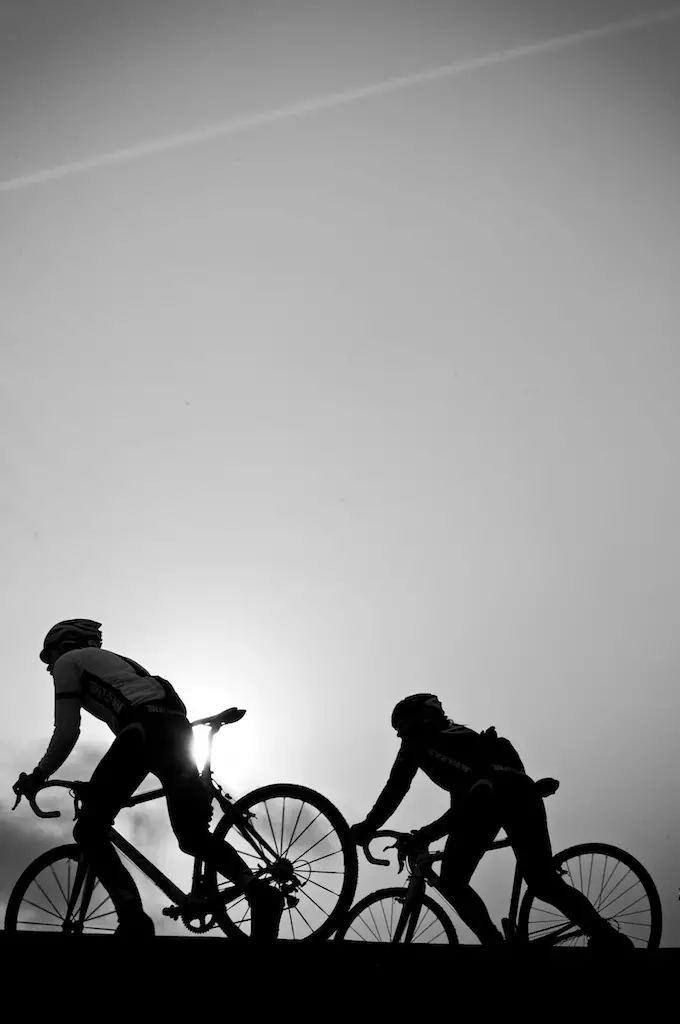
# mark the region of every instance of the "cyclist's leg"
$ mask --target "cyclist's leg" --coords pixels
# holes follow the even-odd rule
[[[140,727],[130,726],[119,734],[92,774],[73,833],[74,838],[88,858],[96,875],[110,895],[123,929],[129,921],[144,919],[142,901],[134,880],[122,863],[108,836],[108,832],[121,807],[138,787],[148,772],[144,747],[144,734]],[[151,934],[152,926],[149,918],[147,929]]]
[[[502,823],[516,856],[520,870],[527,884],[536,897],[552,905],[587,934],[605,942],[619,940],[618,934],[598,913],[584,894],[564,881],[554,866],[544,803],[530,779],[509,777],[497,783]]]
[[[446,844],[441,868],[440,879],[443,893],[463,921],[477,937],[482,944],[495,945],[503,942],[503,935],[495,926],[482,899],[469,884],[472,877],[482,857],[498,833],[500,826],[494,793],[488,780],[483,780],[473,787],[462,806],[455,830],[449,837]]]
[[[193,733],[188,722],[178,716],[159,716],[145,722],[149,743],[150,769],[160,780],[165,792],[171,824],[181,850],[191,856],[197,856],[206,861],[218,861],[216,866],[220,873],[235,882],[252,875],[245,862],[229,844],[215,840],[209,829],[212,812],[212,799],[201,780],[192,749]]]
[[[254,939],[275,938],[284,904],[280,893],[255,877],[247,864],[231,845],[213,835],[208,828],[212,813],[212,799],[202,783],[192,752],[193,733],[186,719],[170,716],[161,720],[160,716],[147,726],[151,749],[151,769],[159,778],[165,790],[171,824],[182,851],[210,863],[220,874],[229,879],[244,892],[251,907],[251,934]]]

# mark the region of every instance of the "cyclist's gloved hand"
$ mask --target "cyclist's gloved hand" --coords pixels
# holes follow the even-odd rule
[[[354,842],[360,846],[364,846],[368,844],[375,833],[375,829],[371,827],[364,821],[351,826],[350,830],[350,834]]]
[[[399,865],[399,873],[401,873],[407,858],[427,849],[429,841],[426,837],[424,828],[420,830],[414,830],[408,835],[401,836],[395,843]]]
[[[37,767],[31,774],[21,773],[17,781],[12,788],[14,792],[19,799],[24,796],[30,799],[34,798],[36,794],[45,782],[45,778],[40,770]]]
[[[406,855],[410,855],[426,849],[430,840],[427,839],[424,828],[419,830],[412,830],[410,834],[400,837],[396,844],[398,852],[402,852]]]

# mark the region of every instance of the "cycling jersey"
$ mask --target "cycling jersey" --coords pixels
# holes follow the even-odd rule
[[[508,771],[523,775],[523,765],[509,742],[494,740],[487,744],[486,737],[465,726],[447,719],[441,728],[429,730],[416,738],[407,737],[403,740],[385,787],[366,819],[366,825],[378,830],[401,803],[409,789],[419,768],[437,785],[455,797],[465,794],[479,779],[496,771]],[[499,742],[505,743],[515,755],[510,766],[492,762],[493,754],[503,749]]]
[[[53,673],[55,692],[55,723],[53,735],[46,754],[37,766],[46,779],[64,763],[79,737],[81,708],[103,721],[117,734],[136,714],[154,711],[186,716],[186,708],[170,684],[160,677],[151,675],[138,663],[101,648],[87,647],[66,652],[55,663]]]

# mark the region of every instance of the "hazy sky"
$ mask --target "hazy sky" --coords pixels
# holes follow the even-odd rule
[[[677,240],[680,234],[680,17],[480,65],[476,69],[224,133],[214,139],[42,181],[30,177],[50,169],[369,86],[673,8],[643,0],[238,0],[120,0],[3,0],[0,4],[0,191],[0,300],[1,550],[3,642],[2,809],[18,770],[32,770],[51,733],[51,681],[36,658],[44,632],[57,619],[79,615],[103,620],[106,644],[172,679],[196,717],[239,703],[249,716],[219,736],[216,764],[221,778],[237,796],[261,782],[296,781],[326,792],[352,822],[364,817],[383,783],[398,745],[388,721],[393,702],[409,692],[432,688],[455,719],[511,736],[532,774],[558,776],[563,787],[547,804],[555,848],[592,839],[624,846],[649,868],[665,902],[664,944],[680,943],[678,781],[680,539]],[[0,825],[5,842],[0,891],[6,891],[28,859],[33,825],[25,809]],[[423,778],[392,821],[414,828],[442,813],[446,797]],[[510,861],[503,853],[483,866],[476,879],[497,920],[505,909]],[[104,725],[85,721],[80,765],[111,740]],[[361,890],[390,883],[391,872],[362,866]]]

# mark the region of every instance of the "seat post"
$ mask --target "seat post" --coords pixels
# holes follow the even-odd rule
[[[210,776],[211,761],[214,736],[219,729],[219,725],[212,723],[209,728],[208,735],[207,750],[203,765],[201,769],[201,776],[204,781],[208,781]]]

